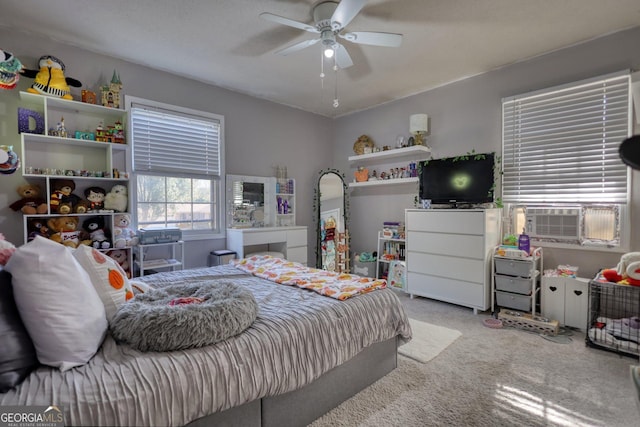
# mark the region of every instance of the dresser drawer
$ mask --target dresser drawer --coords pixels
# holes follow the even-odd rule
[[[486,262],[483,260],[463,258],[457,258],[446,256],[420,253],[418,252],[409,252],[407,255],[407,262],[408,270],[414,272],[436,276],[445,277],[469,282],[480,283],[485,283],[486,277],[485,268]]]
[[[413,272],[409,272],[407,276],[407,291],[408,293],[448,302],[465,306],[477,308],[481,310],[486,310],[489,306],[489,294],[485,291],[485,287],[481,284],[473,282],[467,282]]]
[[[442,255],[448,255],[456,257],[474,258],[485,260],[486,256],[484,249],[484,236],[474,235],[447,234],[427,232],[412,231],[407,234],[407,244],[411,249],[412,252],[421,252]]]
[[[298,247],[288,247],[286,251],[286,256],[287,260],[300,263],[306,265],[307,265],[307,246],[300,246]]]
[[[248,232],[244,233],[243,240],[244,247],[245,246],[263,244],[267,244],[277,242],[282,242],[286,241],[286,236],[284,232],[280,231],[259,231],[257,232]]]
[[[300,229],[296,230],[286,230],[287,240],[287,247],[306,246],[307,244],[307,234],[306,229]]]
[[[474,211],[465,212],[464,210],[446,210],[441,211],[435,210],[427,210],[423,211],[409,211],[406,215],[406,224],[408,231],[422,231],[443,233],[466,234],[473,234],[480,235],[484,234],[484,227],[485,221],[484,212]]]

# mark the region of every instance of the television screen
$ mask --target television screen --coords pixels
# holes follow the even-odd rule
[[[494,154],[489,152],[484,154],[472,154],[463,158],[446,158],[423,161],[420,170],[420,199],[430,199],[432,204],[476,204],[493,202],[494,178]]]

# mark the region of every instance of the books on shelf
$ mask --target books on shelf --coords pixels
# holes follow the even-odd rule
[[[383,255],[379,256],[380,260],[388,261],[395,260],[405,260],[405,246],[404,242],[394,241],[386,241],[382,246],[382,254]]]

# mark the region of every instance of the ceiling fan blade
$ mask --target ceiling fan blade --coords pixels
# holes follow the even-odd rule
[[[306,31],[314,33],[320,33],[314,26],[296,21],[270,13],[265,12],[258,15],[263,19],[281,24],[300,29]]]
[[[344,69],[349,67],[353,65],[353,62],[347,50],[342,44],[336,43],[335,54],[335,59],[336,63],[339,68]]]
[[[367,0],[341,0],[331,18],[331,23],[333,31],[341,29],[347,26],[360,11],[364,6]]]
[[[279,50],[274,53],[285,56],[303,49],[313,45],[320,41],[319,37],[314,39],[306,40],[292,45],[285,48]]]
[[[350,32],[345,34],[339,34],[339,37],[354,43],[378,46],[393,47],[397,47],[401,45],[403,37],[402,34],[375,32]]]

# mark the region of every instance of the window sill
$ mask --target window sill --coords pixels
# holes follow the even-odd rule
[[[532,239],[531,244],[532,246],[563,249],[595,252],[618,253],[623,254],[629,252],[629,249],[621,246],[612,247],[604,246],[597,246],[593,245],[587,246],[573,244],[554,242],[550,242],[540,241]]]

